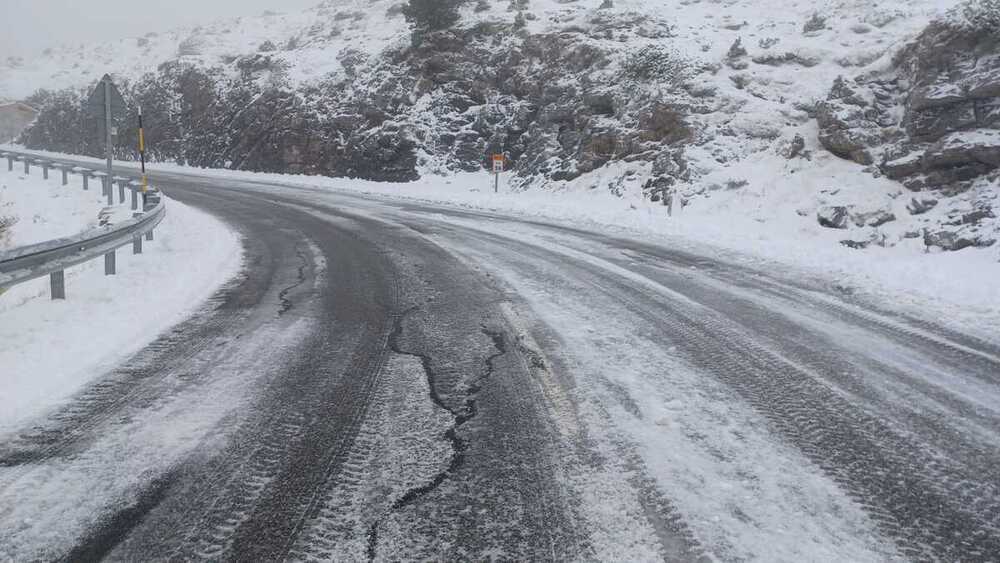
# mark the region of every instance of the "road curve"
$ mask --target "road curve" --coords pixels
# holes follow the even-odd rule
[[[995,560],[1000,551],[1000,347],[923,321],[889,314],[823,287],[653,244],[500,215],[174,172],[156,177],[168,196],[212,213],[244,235],[246,268],[195,314],[78,394],[71,402],[0,442],[0,560],[567,560]]]

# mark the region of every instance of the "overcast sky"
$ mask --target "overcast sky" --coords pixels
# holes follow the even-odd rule
[[[255,15],[267,10],[285,12],[297,10],[318,4],[319,0],[32,0],[0,0],[0,58],[29,55],[53,45],[98,42],[101,38],[102,29],[111,30],[108,39],[143,35],[150,31],[162,31],[176,27],[196,24],[230,16]]]

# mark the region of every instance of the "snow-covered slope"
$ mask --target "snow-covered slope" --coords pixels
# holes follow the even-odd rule
[[[635,0],[531,0],[464,2],[459,25],[411,46],[410,28],[401,15],[402,0],[328,0],[311,9],[289,14],[270,13],[102,45],[60,47],[34,61],[12,61],[0,69],[0,96],[24,97],[37,88],[82,88],[109,70],[124,84],[140,84],[133,94],[171,114],[158,129],[170,131],[152,145],[167,148],[165,158],[200,166],[355,177],[396,181],[427,175],[482,170],[481,161],[489,152],[503,150],[517,174],[515,186],[576,194],[597,190],[630,201],[683,204],[685,214],[717,222],[721,216],[745,219],[792,240],[803,235],[857,247],[876,245],[921,250],[929,239],[920,236],[973,211],[970,196],[952,197],[931,213],[911,212],[913,195],[877,171],[833,156],[818,141],[817,112],[837,79],[888,73],[899,50],[962,0],[761,2],[750,0],[647,2]],[[51,143],[51,134],[28,137],[32,147],[68,151],[78,148]],[[162,100],[141,84],[144,76],[169,89],[172,95]],[[840,214],[837,230],[825,229],[817,219]],[[988,181],[976,194],[993,189]]]
[[[293,13],[267,12],[257,17],[245,17],[162,33],[154,33],[96,45],[65,45],[53,47],[36,59],[11,58],[0,62],[0,98],[24,99],[39,88],[54,89],[87,86],[108,72],[123,78],[136,79],[167,61],[181,59],[210,68],[229,64],[237,57],[272,48],[290,65],[289,75],[297,82],[307,82],[344,70],[336,55],[348,47],[373,55],[396,43],[409,41],[409,29],[398,10],[401,0],[328,0],[311,9]],[[654,2],[615,0],[613,10],[667,21],[671,26],[670,38],[650,38],[649,42],[666,42],[692,58],[709,63],[722,61],[734,40],[741,37],[752,55],[795,53],[819,61],[813,68],[759,67],[748,73],[757,80],[757,92],[799,100],[824,96],[833,77],[851,67],[866,66],[920,30],[934,15],[955,4],[957,0],[926,0],[886,2],[877,5],[860,1],[829,2],[814,0],[791,2],[757,2],[750,0]],[[542,33],[584,24],[604,0],[561,2],[554,0],[531,0],[527,6],[529,32]],[[492,2],[482,11],[472,3],[467,4],[464,23],[513,20],[517,13],[504,2]],[[825,29],[803,34],[803,25],[816,14],[825,19]],[[728,89],[729,71],[718,74],[718,86]]]
[[[348,47],[376,53],[392,42],[406,39],[407,28],[402,16],[387,17],[386,11],[396,3],[389,0],[374,0],[362,3],[352,0],[330,0],[306,11],[286,13],[269,11],[257,16],[224,20],[196,27],[121,39],[113,42],[90,45],[64,45],[51,48],[34,60],[16,58],[0,62],[0,98],[24,99],[39,88],[54,89],[86,87],[108,72],[120,79],[135,80],[166,62],[180,60],[209,68],[226,67],[235,72],[231,64],[236,57],[259,52],[271,53],[290,64],[289,76],[299,83],[321,78],[342,68],[335,54]]]
[[[104,206],[99,187],[85,192],[77,186],[61,186],[58,172],[52,173],[49,180],[42,180],[40,169],[35,168],[34,175],[24,175],[17,167],[14,172],[7,172],[7,163],[4,159],[0,173],[0,222],[7,218],[9,226],[0,233],[0,250],[36,243],[76,234],[97,227],[100,212]]]

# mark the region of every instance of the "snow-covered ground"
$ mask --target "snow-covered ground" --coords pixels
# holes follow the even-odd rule
[[[71,396],[92,378],[113,367],[199,307],[217,289],[240,270],[242,254],[238,236],[219,221],[202,212],[169,200],[167,217],[155,232],[155,241],[145,244],[143,255],[133,256],[129,247],[118,251],[118,276],[104,277],[103,262],[98,259],[66,271],[67,301],[50,301],[47,277],[11,288],[0,295],[0,403],[0,435],[17,428],[26,421]],[[14,226],[13,242],[22,245],[74,234],[95,226],[102,206],[99,187],[86,192],[79,188],[79,178],[62,188],[56,173],[45,183],[39,171],[34,169],[29,177],[7,172],[5,166],[0,175],[0,215],[16,215],[21,220]]]
[[[853,250],[838,244],[845,232],[819,228],[813,213],[803,217],[794,211],[807,196],[811,184],[828,182],[835,187],[838,170],[849,166],[831,156],[828,165],[787,183],[754,193],[733,192],[724,202],[710,208],[690,207],[669,219],[664,207],[636,199],[619,199],[602,190],[567,194],[538,189],[526,192],[493,194],[487,174],[466,174],[449,178],[427,177],[413,184],[389,184],[346,180],[212,171],[206,172],[286,184],[335,189],[397,199],[413,199],[545,219],[702,253],[721,254],[728,259],[815,280],[883,307],[938,322],[1000,342],[996,329],[1000,322],[1000,253],[1000,249],[969,249],[957,252],[927,254],[919,238],[910,240],[905,247]],[[872,186],[865,184],[842,189],[860,191]],[[886,193],[872,192],[870,198],[889,197]]]
[[[15,171],[7,171],[7,163],[4,159],[0,168],[0,217],[12,217],[15,221],[0,242],[0,250],[37,243],[79,233],[97,227],[99,220],[99,213],[104,207],[104,200],[101,196],[100,183],[93,181],[89,191],[82,191],[80,176],[70,176],[70,184],[62,187],[60,171],[50,171],[50,178],[44,181],[40,167],[32,166],[30,174],[23,174],[22,163],[15,163]]]
[[[196,169],[169,164],[156,164],[153,170],[171,171],[246,180],[248,189],[276,189],[259,184],[345,192],[399,200],[415,200],[543,219],[711,255],[818,282],[885,309],[913,315],[1000,342],[996,328],[1000,322],[1000,248],[968,249],[956,252],[928,253],[919,237],[892,248],[870,247],[861,251],[847,248],[838,243],[852,232],[820,228],[815,219],[815,206],[821,203],[837,204],[842,199],[895,209],[908,201],[897,184],[880,178],[857,184],[846,180],[854,177],[853,165],[827,154],[816,152],[812,162],[784,160],[777,156],[757,162],[760,172],[784,179],[751,191],[732,190],[690,205],[670,218],[665,207],[627,193],[621,199],[602,189],[559,192],[542,189],[512,192],[502,179],[499,194],[493,194],[493,178],[488,174],[464,174],[443,178],[429,175],[414,183],[396,184],[332,178]],[[812,194],[820,191],[824,199],[817,201]]]

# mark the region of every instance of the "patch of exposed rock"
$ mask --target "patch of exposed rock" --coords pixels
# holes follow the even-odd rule
[[[990,201],[984,200],[982,190],[970,190],[983,182],[995,184],[1000,164],[1000,36],[995,29],[978,27],[954,18],[934,22],[894,58],[892,71],[853,78],[839,78],[817,110],[820,142],[829,152],[869,167],[871,171],[897,181],[913,192],[929,192],[914,196],[907,208],[912,215],[923,215],[935,207],[941,198],[968,197],[970,205],[985,212],[972,215],[972,221],[951,225],[944,218],[939,226],[926,227],[924,238],[928,246],[952,250],[993,244],[995,237],[988,228],[977,229],[982,223],[994,224]]]

